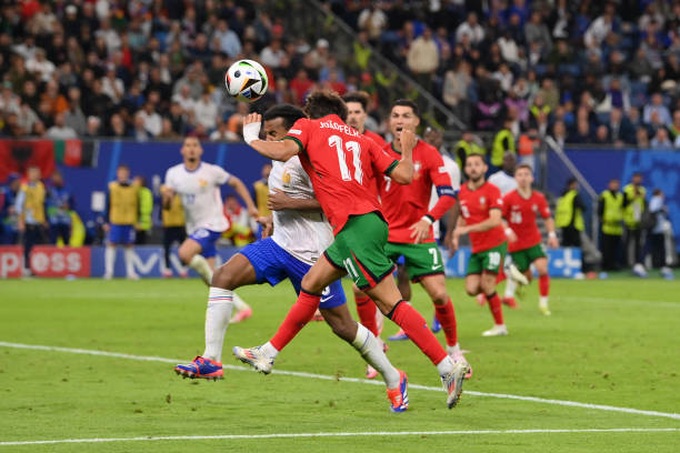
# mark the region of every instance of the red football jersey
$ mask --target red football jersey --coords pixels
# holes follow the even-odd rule
[[[503,202],[500,190],[493,184],[486,182],[476,190],[471,190],[466,183],[462,185],[459,193],[460,213],[467,225],[473,225],[482,222],[490,217],[489,212],[493,209],[498,209],[502,210]],[[469,235],[473,253],[485,251],[498,246],[505,242],[506,238],[503,227],[500,225],[485,232],[471,232]]]
[[[372,130],[365,129],[363,135],[371,139],[382,148],[385,148],[387,145],[387,143],[383,137],[375,132],[371,131]]]
[[[522,250],[532,247],[541,243],[542,238],[536,222],[539,214],[543,219],[551,217],[551,212],[545,197],[542,193],[533,190],[529,198],[522,197],[517,190],[513,190],[505,195],[503,199],[503,216],[508,223],[509,227],[514,231],[518,238],[516,242],[509,242],[508,250],[511,252]]]
[[[365,129],[363,135],[374,141],[381,149],[385,149],[388,145],[388,144],[382,136],[372,131]],[[379,194],[379,186],[382,182],[382,178],[378,177],[376,179],[376,185],[371,188],[375,190],[376,195]],[[384,212],[384,207],[383,210]]]
[[[286,138],[295,140],[300,148],[299,156],[304,169],[309,176],[317,198],[333,229],[335,235],[344,227],[350,215],[360,215],[375,211],[381,212],[380,203],[375,192],[376,182],[376,175],[390,172],[399,162],[373,142],[345,123],[336,115],[329,115],[320,119],[299,119],[289,131]]]
[[[384,176],[379,185],[380,195],[383,211],[389,224],[389,234],[388,241],[396,243],[414,243],[414,239],[409,236],[413,233],[409,228],[429,212],[438,220],[455,202],[451,185],[451,178],[444,166],[443,160],[437,149],[422,140],[418,140],[413,150],[414,177],[411,183],[407,185],[401,185],[393,182],[389,176]],[[429,207],[433,185],[437,187],[448,187],[451,196],[441,197],[431,211]],[[401,155],[390,146],[385,149],[396,159],[400,159]],[[431,227],[428,237],[422,242],[434,242],[433,230]]]

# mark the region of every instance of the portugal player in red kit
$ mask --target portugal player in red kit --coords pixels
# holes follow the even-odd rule
[[[384,213],[389,225],[388,243],[385,249],[389,257],[394,261],[403,255],[406,269],[412,281],[420,283],[434,304],[437,317],[446,336],[447,351],[454,360],[466,362],[458,343],[456,319],[453,304],[447,292],[442,255],[436,243],[432,225],[454,206],[457,194],[453,191],[451,179],[438,150],[422,140],[418,140],[413,150],[414,175],[411,183],[407,185],[394,184],[389,177],[385,176],[379,185],[381,201]],[[404,130],[414,130],[420,123],[417,104],[409,100],[397,100],[393,105],[390,113],[389,126],[394,139],[387,151],[396,159],[400,159],[402,148],[401,135]],[[435,187],[439,196],[435,205],[430,210],[429,206],[433,187]]]
[[[382,174],[390,176],[394,182],[403,184],[411,182],[413,175],[412,149],[415,145],[415,134],[411,131],[402,131],[403,154],[400,160],[395,159],[373,142],[345,123],[347,108],[341,98],[332,92],[316,91],[307,98],[305,112],[310,119],[300,119],[293,126],[284,140],[266,142],[259,139],[261,115],[251,114],[244,119],[244,140],[261,154],[276,160],[285,161],[297,154],[310,178],[317,198],[333,229],[335,240],[302,279],[300,295],[274,337],[262,346],[246,349],[235,347],[234,352],[239,359],[259,369],[260,364],[270,368],[277,353],[286,346],[313,316],[320,302],[322,290],[332,282],[349,274],[355,284],[373,299],[382,313],[402,328],[437,368],[447,393],[447,405],[450,409],[456,405],[462,392],[463,379],[469,368],[466,362],[452,360],[426,325],[425,319],[401,297],[392,276],[394,265],[385,254],[388,231],[375,190],[376,178]],[[404,411],[408,402],[405,374],[400,387],[404,404],[392,409],[398,412]]]
[[[539,276],[539,308],[544,315],[551,315],[548,304],[549,286],[548,262],[541,243],[542,239],[540,231],[537,225],[537,216],[541,216],[545,221],[548,232],[548,245],[554,248],[559,245],[555,231],[555,225],[547,201],[542,193],[532,190],[532,184],[534,180],[532,170],[529,165],[523,164],[518,166],[515,172],[515,178],[518,184],[517,189],[506,194],[503,200],[503,216],[508,226],[506,232],[509,242],[508,250],[517,269],[521,272],[530,280],[532,276],[530,268],[532,262]],[[516,285],[514,279],[508,279],[506,284],[505,297],[514,299],[514,293]]]
[[[473,297],[481,293],[486,296],[494,319],[494,326],[481,335],[486,336],[508,335],[508,331],[503,319],[501,300],[496,292],[496,277],[502,266],[507,247],[506,238],[502,224],[502,207],[503,203],[500,191],[496,186],[485,181],[484,176],[488,168],[483,156],[479,154],[470,154],[465,161],[465,173],[469,180],[462,186],[459,194],[460,214],[457,226],[453,230],[449,227],[446,242],[454,253],[458,246],[460,235],[468,234],[473,249],[468,264],[465,282],[466,292]]]

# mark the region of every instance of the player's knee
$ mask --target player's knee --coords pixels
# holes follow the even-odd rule
[[[334,334],[340,338],[346,341],[351,343],[356,335],[356,323],[351,319],[345,319],[337,317],[327,317],[326,320],[331,328]]]
[[[448,302],[449,298],[449,296],[445,288],[440,288],[432,294],[431,295],[432,302],[436,305],[444,305]]]
[[[318,280],[311,276],[308,272],[303,278],[301,282],[301,285],[304,291],[314,294],[320,294],[323,290],[326,285],[322,285]]]
[[[215,270],[212,277],[211,286],[224,289],[233,290],[239,286],[235,283],[234,273],[229,271],[226,266],[221,266]]]
[[[191,261],[194,255],[194,253],[190,250],[189,249],[180,247],[178,251],[178,255],[180,259],[180,260],[184,265],[188,265]]]
[[[474,297],[475,296],[479,293],[480,287],[479,289],[479,285],[466,285],[465,287],[466,293],[470,296]]]

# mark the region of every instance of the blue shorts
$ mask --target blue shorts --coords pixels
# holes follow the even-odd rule
[[[300,292],[302,279],[312,266],[296,258],[274,242],[270,237],[265,239],[245,246],[239,253],[247,258],[255,270],[257,283],[261,284],[266,282],[273,286],[288,278],[293,285],[297,294]],[[346,297],[340,280],[337,280],[323,290],[319,309],[329,309],[346,304]]]
[[[135,231],[133,225],[117,225],[111,224],[108,235],[108,242],[112,244],[116,244],[127,245],[134,244],[135,240]]]
[[[200,228],[192,233],[189,238],[197,242],[201,245],[201,255],[206,258],[210,258],[215,257],[217,253],[216,248],[216,244],[217,240],[221,237],[222,233],[210,230],[204,228]]]

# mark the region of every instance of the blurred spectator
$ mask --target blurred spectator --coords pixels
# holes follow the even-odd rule
[[[43,82],[48,82],[52,77],[56,70],[56,65],[47,59],[45,50],[41,48],[37,48],[35,51],[34,56],[27,59],[26,62],[26,70],[33,75],[39,80]]]
[[[454,67],[447,70],[444,76],[444,80],[442,94],[443,101],[465,123],[469,124],[471,113],[471,109],[469,97],[469,93],[473,83],[470,64],[463,60],[459,60]]]
[[[635,144],[635,129],[629,118],[623,115],[622,110],[616,107],[610,111],[609,129],[611,140],[616,146],[622,146],[626,144]]]
[[[315,83],[312,79],[310,79],[306,70],[301,68],[297,72],[295,78],[292,79],[289,84],[289,87],[293,96],[295,103],[299,105],[304,105],[307,94],[310,92]]]
[[[555,121],[552,127],[552,133],[550,134],[555,141],[560,147],[560,148],[564,148],[567,142],[567,129],[565,123],[562,121]]]
[[[517,149],[518,161],[519,164],[528,164],[535,171],[537,170],[536,161],[541,144],[541,138],[538,130],[534,128],[530,128],[524,133],[522,133],[518,139]]]
[[[552,40],[550,32],[544,22],[542,12],[538,10],[535,10],[531,13],[529,22],[524,27],[525,35],[525,39],[528,44],[538,46],[541,52],[547,55],[552,50]]]
[[[268,205],[269,197],[268,179],[272,169],[272,165],[266,162],[261,169],[261,178],[253,183],[253,199],[261,217],[266,217],[270,215],[271,211]]]
[[[611,144],[610,132],[608,126],[604,124],[601,124],[596,127],[593,139],[593,144],[603,146]]]
[[[218,107],[212,100],[210,90],[206,89],[198,100],[194,105],[194,119],[196,123],[204,127],[208,133],[212,132],[217,126]]]
[[[434,73],[439,66],[439,53],[436,44],[432,38],[432,33],[429,27],[425,27],[423,34],[414,40],[409,49],[407,55],[407,65],[415,79],[426,90],[431,91]]]
[[[84,99],[82,105],[84,113],[89,116],[96,116],[102,118],[106,118],[113,108],[113,103],[110,97],[102,91],[102,82],[98,79],[94,79],[92,82],[92,88]]]
[[[636,130],[636,144],[639,149],[649,149],[651,146],[650,141],[649,132],[647,128],[643,126],[639,126]]]
[[[18,231],[23,236],[24,256],[23,275],[28,276],[32,275],[30,259],[32,250],[35,245],[46,243],[48,240],[48,225],[45,208],[47,193],[45,186],[41,180],[41,173],[40,168],[36,166],[28,167],[27,174],[27,181],[21,184],[16,201],[16,212],[18,215]]]
[[[649,203],[649,218],[650,220],[646,226],[648,237],[648,243],[647,247],[651,253],[651,263],[653,268],[660,269],[663,277],[667,279],[673,279],[673,273],[670,267],[670,261],[668,257],[669,252],[666,247],[666,235],[671,231],[669,219],[669,209],[666,203],[664,191],[657,188],[652,191],[652,196]]]
[[[601,245],[600,249],[602,254],[602,269],[606,271],[615,271],[619,270],[623,267],[621,260],[623,253],[622,245],[623,225],[623,204],[624,198],[620,188],[620,181],[617,179],[611,179],[606,190],[601,193],[598,204],[598,216],[600,220],[600,228],[602,236]]]
[[[631,182],[623,188],[624,200],[623,204],[624,210],[625,238],[625,247],[627,260],[628,265],[642,265],[642,232],[641,223],[643,214],[647,208],[646,189],[643,185],[643,174],[635,172],[631,178]]]
[[[66,115],[63,111],[55,115],[54,120],[54,124],[46,130],[46,137],[52,139],[61,139],[59,140],[73,139],[77,138],[78,134],[76,132],[73,128],[66,125]]]
[[[241,135],[230,130],[229,126],[227,121],[220,119],[217,122],[217,128],[210,134],[209,139],[211,141],[218,141],[237,142],[242,140]]]
[[[0,111],[7,112],[19,113],[20,109],[21,98],[14,93],[12,83],[8,81],[4,81],[2,85],[2,91],[0,94]]]
[[[128,127],[120,113],[115,113],[110,116],[108,127],[106,134],[109,137],[121,139],[123,138],[127,138],[131,136]]]
[[[27,135],[34,135],[35,125],[41,121],[38,116],[34,110],[27,103],[22,101],[20,105],[19,111],[17,115],[17,124],[20,129]]]
[[[71,234],[71,229],[72,223],[71,216],[71,212],[74,208],[74,198],[72,193],[66,186],[62,175],[59,171],[55,171],[51,177],[51,183],[48,187],[47,204],[47,213],[49,224],[49,231],[50,243],[58,244],[60,240],[62,245],[69,246]]]
[[[147,129],[144,111],[140,109],[134,116],[132,128],[130,134],[133,139],[138,142],[146,142],[151,140],[155,136]],[[159,121],[159,126],[163,126],[160,123]],[[160,133],[160,128],[158,132]]]
[[[454,157],[459,168],[464,168],[466,159],[471,154],[479,154],[485,156],[486,160],[486,151],[480,138],[475,135],[472,131],[468,130],[463,132],[461,139],[455,144],[453,151]]]
[[[68,89],[67,97],[68,103],[68,109],[65,113],[65,125],[73,129],[77,135],[84,135],[87,130],[87,121],[81,107],[81,90],[77,86],[73,86]]]
[[[254,241],[256,237],[254,233],[257,229],[257,222],[249,215],[248,210],[243,207],[235,195],[228,195],[225,200],[224,205],[224,213],[229,221],[229,229],[224,232],[223,236],[236,246],[243,246]]]
[[[161,126],[162,119],[160,115],[156,110],[156,108],[152,101],[148,100],[144,106],[135,116],[137,118],[142,118],[144,128],[148,133],[150,137],[154,137],[161,133]]]
[[[610,1],[605,4],[603,13],[592,22],[584,34],[584,44],[587,49],[599,49],[610,34],[618,32],[619,26],[618,20],[615,15],[616,9],[616,4]]]
[[[172,121],[167,117],[163,117],[162,120],[161,132],[156,138],[163,140],[175,140],[181,138],[179,134],[174,131]]]
[[[234,58],[240,54],[242,49],[242,44],[237,34],[232,30],[230,30],[229,23],[224,19],[220,19],[216,29],[211,37],[211,40],[216,40],[219,46],[218,50],[227,54],[229,57]]]
[[[114,104],[119,104],[125,94],[125,86],[121,78],[117,77],[116,68],[113,64],[109,64],[106,69],[106,73],[102,79],[102,92],[109,97]]]
[[[468,38],[471,45],[476,46],[480,45],[484,39],[485,35],[484,28],[479,23],[477,14],[471,11],[467,16],[466,20],[457,27],[455,34],[456,42],[462,41],[464,36]]]
[[[281,40],[275,37],[260,53],[260,62],[263,66],[275,69],[280,67],[284,58],[285,58],[286,54],[285,50],[283,49]]]
[[[138,187],[139,205],[139,212],[137,222],[135,226],[135,244],[139,245],[143,245],[147,243],[153,226],[152,216],[154,204],[152,191],[149,188],[145,177],[141,175],[136,175],[132,183]]]
[[[654,136],[650,142],[650,147],[653,149],[669,149],[673,147],[673,144],[669,138],[668,132],[665,128],[661,127],[656,130]]]
[[[95,138],[104,135],[102,128],[102,122],[100,118],[93,116],[89,116],[86,120],[86,128],[83,134],[84,138]]]
[[[17,243],[18,239],[18,214],[16,208],[16,201],[19,191],[21,183],[21,176],[17,173],[10,173],[7,179],[6,184],[0,187],[0,244],[9,245],[13,245]]]
[[[367,32],[370,42],[374,45],[376,45],[382,34],[387,28],[388,22],[388,18],[383,9],[383,3],[379,2],[375,3],[369,2],[369,5],[360,12],[357,20],[357,24],[359,29]]]
[[[585,209],[585,205],[578,191],[579,186],[576,178],[570,178],[567,182],[566,187],[557,201],[555,220],[556,226],[561,229],[562,237],[560,244],[565,247],[581,247],[581,232],[584,231],[585,225],[583,217],[583,213]]]
[[[649,102],[644,107],[642,120],[644,124],[652,124],[652,117],[654,113],[658,114],[660,122],[664,125],[668,125],[671,124],[672,120],[668,107],[665,106],[662,94],[657,92],[652,94]]]

